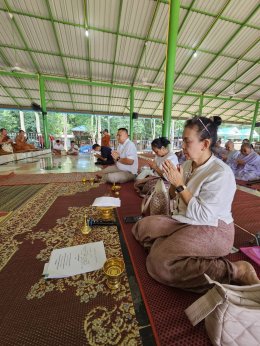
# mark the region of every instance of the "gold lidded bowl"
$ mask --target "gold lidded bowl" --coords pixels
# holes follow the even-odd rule
[[[95,207],[99,210],[101,219],[104,220],[110,220],[114,219],[114,210],[113,212],[114,207]]]
[[[125,269],[125,265],[123,259],[119,257],[112,257],[107,260],[104,264],[103,269],[105,275],[107,279],[106,282],[107,286],[111,289],[117,289],[120,285],[120,279]]]

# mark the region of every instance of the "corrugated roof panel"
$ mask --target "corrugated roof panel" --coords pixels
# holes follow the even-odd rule
[[[222,78],[228,80],[232,81],[237,78],[236,77],[236,76],[240,76],[242,73],[242,78],[245,71],[249,70],[253,64],[249,62],[241,60],[240,61],[230,68],[226,74],[224,74]]]
[[[49,92],[49,94],[50,98],[54,101],[64,101],[71,102],[71,98],[69,92],[68,94],[66,93],[53,92],[55,91],[51,92]]]
[[[32,61],[29,54],[25,51],[18,50],[6,48],[2,48],[2,51],[6,57],[11,67],[18,66],[26,70],[30,73],[30,72],[34,73],[37,71],[36,70]],[[7,64],[3,64],[4,66]]]
[[[0,104],[9,105],[13,105],[14,103],[13,99],[9,98],[11,97],[6,97],[0,96]]]
[[[90,86],[81,84],[70,84],[71,89],[72,93],[79,94],[91,94],[92,90],[92,88]],[[67,88],[66,90],[68,90]]]
[[[77,104],[77,102],[79,102],[83,103],[83,102],[87,104],[91,103],[91,97],[87,95],[79,95],[73,94],[73,98]]]
[[[211,99],[209,99],[205,98],[204,101],[204,103],[211,107],[216,107],[216,108],[222,105],[223,104],[223,100]],[[209,101],[209,102],[206,101],[210,100]]]
[[[0,96],[8,97],[7,91],[4,89],[5,88],[0,86]]]
[[[130,91],[126,89],[124,89],[112,88],[111,95],[111,97],[115,97],[128,98],[129,96]]]
[[[119,107],[113,106],[111,107],[110,108],[110,112],[113,113],[119,113],[123,114],[124,112],[124,107]]]
[[[215,18],[207,16],[206,15],[193,12],[190,12],[188,16],[185,24],[182,28],[180,33],[178,36],[178,44],[183,45],[188,45],[194,47],[196,47],[199,42],[204,35],[207,31]]]
[[[242,81],[248,83],[255,79],[256,77],[260,76],[260,64],[257,64],[248,69],[249,70],[242,75],[238,80],[242,82]]]
[[[245,1],[241,0],[240,1],[234,0],[230,2],[230,3],[227,7],[223,13],[223,16],[236,20],[243,22],[249,15],[259,4],[259,0],[249,0]]]
[[[227,101],[221,105],[221,108],[226,109],[232,108],[232,107],[236,106],[237,102],[233,101]]]
[[[259,100],[260,98],[260,90],[256,92],[249,97],[253,99],[255,100]]]
[[[111,103],[110,101],[111,106],[115,106],[115,105],[123,107],[126,105],[126,101],[127,100],[118,98],[116,99],[111,99]],[[109,104],[109,101],[108,102]]]
[[[182,96],[178,102],[184,104],[191,104],[195,103],[195,100],[199,105],[199,98],[188,96],[183,96],[183,98]]]
[[[235,61],[235,59],[228,58],[226,57],[218,56],[210,66],[204,71],[202,75],[206,77],[207,76],[213,78],[217,78],[223,74]]]
[[[61,59],[60,57],[44,55],[37,53],[33,53],[33,57],[35,58],[37,64],[38,64],[40,72],[43,73],[55,75],[64,75],[64,71]]]
[[[12,13],[12,9],[14,11],[24,12],[29,14],[38,15],[46,17],[48,17],[48,10],[46,4],[46,3],[41,0],[18,0],[20,1],[14,0],[8,0],[8,3]]]
[[[157,72],[155,71],[146,70],[142,69],[139,69],[137,75],[135,79],[135,84],[141,85],[143,82],[147,82],[152,83],[155,78],[157,74]]]
[[[260,20],[260,12],[259,8],[257,12],[256,10],[253,16],[252,16],[248,22],[248,24],[255,25],[255,26],[259,26]]]
[[[158,109],[154,112],[153,116],[154,115],[161,117],[162,117],[162,111],[159,109]]]
[[[1,76],[0,74],[0,82],[2,86],[12,87],[19,88],[20,86],[18,82],[15,78],[6,76]]]
[[[59,43],[60,47],[62,53],[66,55],[75,56],[82,58],[86,57],[87,47],[85,32],[86,31],[82,28],[74,27],[69,25],[65,25],[57,23],[55,23],[55,29],[57,33]]]
[[[140,65],[146,67],[155,68],[159,69],[166,56],[166,45],[152,42],[147,42],[147,43]]]
[[[92,102],[95,104],[103,105],[107,105],[109,104],[108,99],[109,98],[106,98],[98,96],[92,96]]]
[[[198,105],[192,105],[185,110],[188,112],[195,113],[199,112],[199,108]]]
[[[25,47],[16,28],[14,23],[11,20],[8,14],[8,13],[0,11],[0,41],[2,44],[13,45],[20,47],[25,48]]]
[[[74,108],[69,106],[69,105],[62,102],[55,102],[55,109],[72,109]]]
[[[102,97],[103,96],[109,96],[110,94],[110,92],[111,88],[103,87],[92,87],[92,92],[94,95],[98,95]]]
[[[142,107],[145,108],[150,109],[154,109],[155,108],[155,104],[152,102],[148,101],[144,101]]]
[[[174,83],[174,89],[183,90],[184,90],[188,89],[190,85],[194,82],[196,78],[184,75],[180,75],[180,77],[176,78],[175,82]]]
[[[251,28],[245,27],[240,30],[239,35],[236,35],[235,37],[228,46],[224,49],[223,53],[238,57],[239,57],[244,54],[242,53],[255,42],[260,39],[259,38],[259,31]]]
[[[179,111],[183,111],[188,107],[186,105],[180,104],[176,104],[174,107],[174,109]]]
[[[19,98],[21,99],[17,99],[18,103],[22,106],[29,106],[31,102],[31,100],[23,98]]]
[[[246,53],[243,57],[246,59],[250,59],[255,60],[255,61],[259,59],[260,46],[260,42],[257,43],[253,48],[252,46],[252,50],[251,48],[248,53]],[[259,21],[260,23],[260,19],[259,17]]]
[[[90,76],[89,75],[88,62],[83,60],[63,58],[65,59],[63,59],[68,76],[73,77],[79,77],[83,79],[89,79]]]
[[[16,19],[19,27],[27,43],[28,47],[36,50],[49,51],[54,52],[58,51],[58,48],[55,37],[51,22],[50,21],[35,19],[37,18],[32,18],[27,16],[17,15]]]
[[[191,90],[199,92],[203,92],[208,89],[209,86],[211,85],[212,81],[208,79],[204,78],[200,78],[190,87],[190,91]]]
[[[107,1],[99,0],[87,0],[87,14],[88,22],[89,26],[92,26],[102,28],[102,29],[116,31],[117,29],[117,25],[119,14],[120,0],[111,0]]]
[[[228,116],[232,116],[237,114],[237,110],[236,110],[228,109],[230,110],[226,110],[223,115]]]
[[[177,49],[175,69],[176,72],[180,72],[183,68],[191,56],[192,56],[193,52],[193,51],[187,49],[181,48],[179,48]]]
[[[162,100],[163,96],[163,94],[161,93],[149,93],[146,98],[147,100],[156,102],[160,102]]]
[[[147,95],[147,92],[139,91],[135,91],[135,98],[140,100],[144,100]]]
[[[165,77],[165,73],[164,72],[160,72],[159,74],[158,72],[158,75],[155,80],[154,83],[160,86],[164,86]]]
[[[222,9],[226,3],[226,0],[211,1],[205,0],[196,0],[192,8],[202,10],[202,11],[217,15]]]
[[[211,93],[216,94],[220,92],[228,87],[229,87],[230,83],[231,82],[220,81],[215,82],[208,90],[207,88],[207,93]]]
[[[91,57],[93,59],[98,59],[107,61],[112,62],[114,61],[115,48],[116,42],[116,35],[111,34],[107,33],[98,32],[94,31],[96,32],[90,32],[89,37],[89,41]]]
[[[134,108],[135,110],[141,107],[143,103],[143,100],[135,100],[134,104]]]
[[[142,51],[144,42],[141,40],[134,39],[120,36],[118,39],[117,51],[116,58],[116,62],[122,63],[126,64],[137,65]]]
[[[134,75],[136,70],[135,68],[131,68],[127,67],[116,66],[114,72],[114,81],[122,82],[130,84],[131,83],[132,83]]]
[[[50,0],[49,3],[50,3],[51,11],[53,18],[61,21],[70,22],[83,25],[84,23],[84,10],[83,1],[81,0]]]
[[[189,62],[185,68],[183,72],[185,73],[189,73],[191,74],[195,72],[193,71],[196,71],[196,75],[200,75],[204,70],[208,64],[212,61],[214,57],[213,55],[200,52],[196,53],[198,54],[196,58],[192,57]]]
[[[147,35],[153,14],[155,9],[156,3],[155,1],[145,0],[139,1],[141,0],[133,0],[129,1],[123,1],[121,18],[119,30],[121,32],[128,33],[139,36],[144,37]]]
[[[217,52],[221,50],[239,27],[239,25],[219,19],[218,20],[216,24],[215,24],[201,44],[200,47],[202,49],[211,50],[209,51]],[[217,2],[212,1],[215,3]],[[229,54],[232,55],[234,54]]]
[[[12,96],[22,98],[27,98],[27,96],[23,89],[19,89],[13,88],[8,90],[11,92]]]
[[[160,39],[166,41],[167,37],[168,23],[168,11],[169,7],[168,4],[160,3],[159,7],[150,35],[151,38],[156,39]],[[183,12],[187,12],[186,11],[181,9],[181,16],[183,16]]]
[[[31,79],[23,78],[22,80],[23,84],[26,88],[31,89],[39,90],[39,83],[37,79]]]
[[[92,62],[91,65],[91,67],[92,79],[97,80],[106,81],[110,81],[112,76],[112,71],[113,65],[109,64],[96,63]]]
[[[68,85],[67,83],[62,83],[51,81],[45,81],[45,87],[47,91],[62,92],[69,92]]]
[[[31,98],[35,99],[36,98],[40,99],[40,94],[38,90],[28,90],[27,88],[27,91]]]

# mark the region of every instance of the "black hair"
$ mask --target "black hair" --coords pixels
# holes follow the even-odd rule
[[[108,132],[108,129],[104,129],[103,132]]]
[[[95,150],[97,147],[102,147],[100,145],[96,143],[96,144],[93,145],[92,148],[93,149]]]
[[[20,128],[19,133],[23,132],[25,131],[21,129]]]
[[[1,128],[0,131],[2,134],[3,130],[6,130],[6,128]]]
[[[197,127],[200,140],[209,139],[211,140],[210,148],[212,148],[216,143],[218,138],[217,136],[217,132],[218,128],[222,122],[222,119],[218,116],[213,116],[213,118],[209,118],[201,116],[199,117],[195,117],[190,119],[186,121],[184,128],[192,128]]]
[[[56,143],[60,143],[60,140],[58,139],[57,138]]]
[[[154,139],[151,144],[151,146],[156,148],[161,149],[163,147],[167,148],[166,147],[170,144],[170,141],[165,137],[161,137]]]
[[[118,131],[123,131],[127,133],[128,135],[128,130],[125,128],[119,128]]]

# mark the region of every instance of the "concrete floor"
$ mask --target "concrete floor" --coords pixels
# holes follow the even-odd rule
[[[92,154],[88,153],[84,153],[77,156],[55,156],[51,154],[29,158],[6,164],[0,165],[0,174],[2,173],[15,172],[15,174],[34,174],[59,173],[82,172],[95,172],[100,170],[101,168],[95,164],[96,160]]]

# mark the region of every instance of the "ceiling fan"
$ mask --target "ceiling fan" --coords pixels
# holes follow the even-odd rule
[[[144,86],[153,87],[157,87],[160,86],[156,83],[152,83],[148,82],[148,77],[145,73],[145,71],[141,81],[141,85]],[[147,47],[147,42],[145,42],[144,53],[144,63],[146,69],[147,67],[147,55],[146,51]]]
[[[14,16],[12,13],[8,12],[8,17],[10,20],[12,33],[13,41],[14,56],[15,60],[15,64],[11,66],[7,66],[2,64],[1,62],[0,66],[0,70],[5,70],[3,71],[11,72],[16,73],[14,72],[23,73],[31,73],[31,72],[20,66],[20,64],[16,61],[18,61],[17,56],[17,50],[15,47],[15,32],[13,26],[14,24],[13,19],[14,21]]]
[[[241,91],[241,92],[237,90],[237,80],[238,76],[239,66],[240,61],[238,61],[237,66],[235,80],[232,88],[226,92],[229,96],[233,97],[234,96],[242,96],[247,95],[249,91],[247,90]]]

